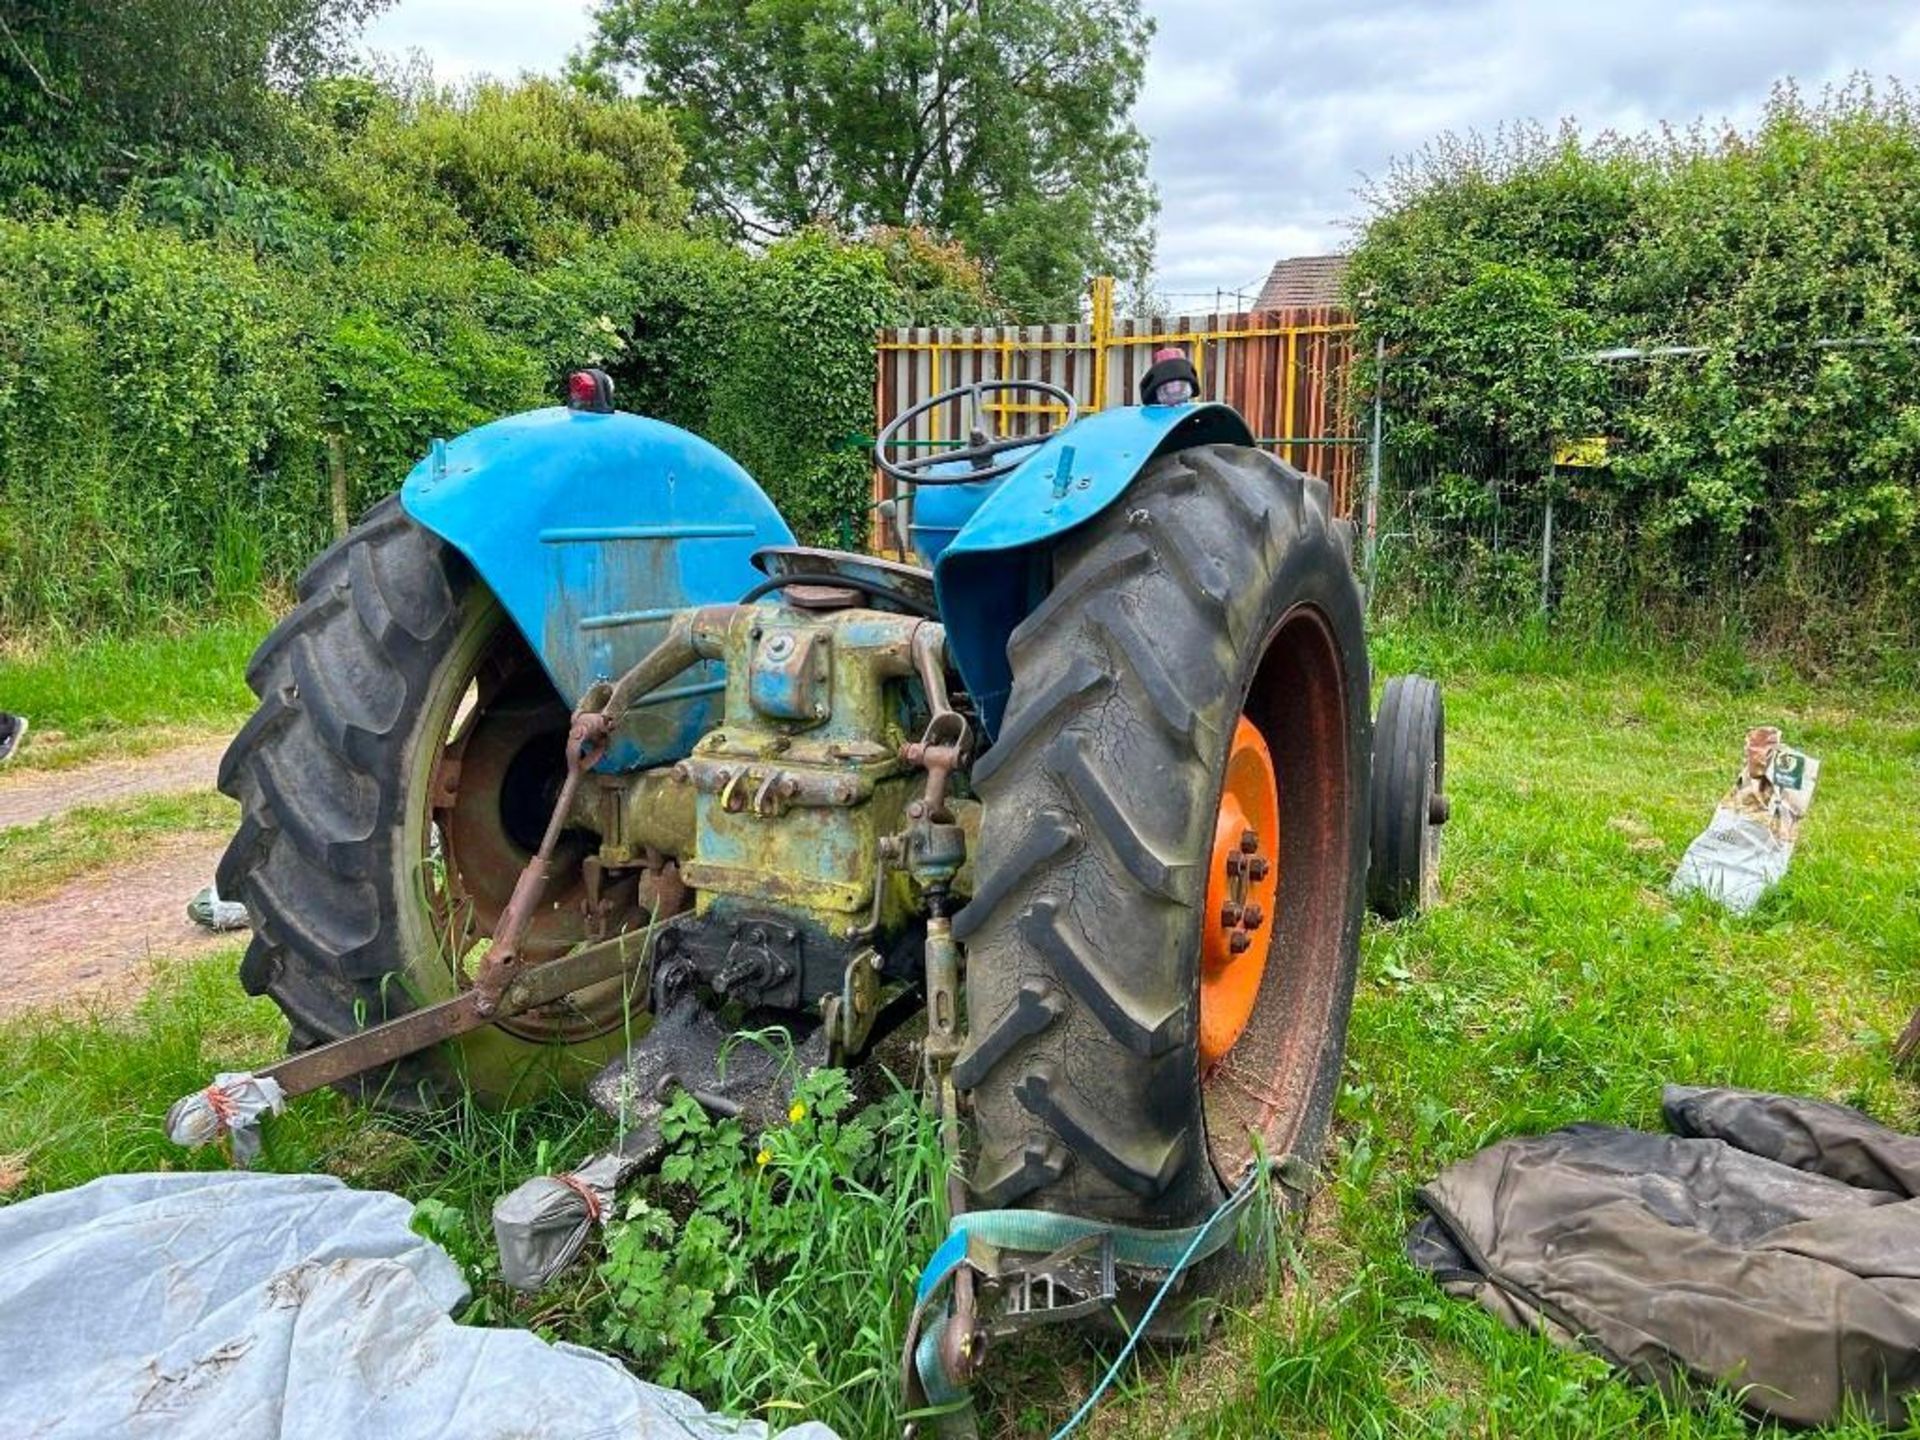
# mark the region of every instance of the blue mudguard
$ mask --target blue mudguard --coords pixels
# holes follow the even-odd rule
[[[1017,625],[1038,606],[1052,584],[1052,550],[1062,537],[1114,504],[1152,459],[1172,451],[1215,442],[1251,446],[1255,438],[1238,413],[1222,404],[1117,408],[1092,415],[1051,436],[978,507],[939,552],[934,571],[937,596],[952,656],[990,736],[997,732],[1012,681],[1007,644]]]
[[[411,517],[465,554],[536,653],[564,700],[574,704],[593,683],[620,675],[660,640],[673,613],[682,607],[734,601],[761,577],[748,560],[760,546],[794,543],[791,532],[762,490],[740,466],[703,439],[662,422],[622,413],[594,413],[555,407],[509,416],[436,446],[403,483],[402,505]],[[600,768],[619,771],[678,759],[720,716],[724,678],[717,662],[703,662],[673,685],[642,700]]]

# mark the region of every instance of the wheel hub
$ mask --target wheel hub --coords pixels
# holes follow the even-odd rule
[[[437,937],[462,988],[470,982],[478,940],[496,931],[518,876],[536,848],[558,792],[568,711],[546,685],[530,654],[510,636],[482,662],[470,711],[458,717],[431,779],[430,818],[440,844],[439,856],[426,856],[428,874],[439,873],[427,896]],[[589,939],[586,920],[589,898],[582,861],[592,851],[592,837],[570,831],[563,834],[546,899],[519,948],[535,962],[560,956]],[[604,1033],[620,1022],[623,1007],[619,984],[602,984],[500,1023],[502,1029],[528,1040],[571,1043]],[[603,898],[614,910],[627,899],[631,885]]]
[[[1199,1055],[1203,1074],[1219,1062],[1244,1032],[1259,995],[1271,944],[1278,889],[1279,815],[1277,777],[1269,748],[1257,727],[1243,715],[1238,720],[1219,799],[1209,871],[1200,981]]]

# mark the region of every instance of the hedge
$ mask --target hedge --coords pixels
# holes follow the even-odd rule
[[[872,336],[876,325],[950,316],[984,304],[963,268],[932,284],[890,261],[888,247],[809,233],[754,256],[722,241],[670,230],[627,227],[544,267],[523,267],[472,245],[382,243],[345,255],[274,256],[220,234],[196,237],[126,212],[0,221],[0,631],[121,628],[192,615],[268,586],[285,587],[329,537],[328,437],[344,452],[355,512],[393,489],[432,438],[556,398],[566,369],[597,360],[614,374],[621,404],[706,433],[753,471],[805,539],[830,545],[858,532],[864,519],[866,465],[846,441],[871,426]]]
[[[1435,145],[1387,179],[1348,273],[1366,356],[1385,341],[1389,529],[1413,537],[1398,546],[1397,578],[1424,600],[1502,610],[1539,603],[1541,533],[1549,500],[1556,506],[1552,603],[1616,621],[1729,615],[1753,632],[1860,647],[1920,643],[1920,231],[1920,116],[1904,93],[1855,83],[1813,102],[1782,88],[1752,134],[1697,130],[1637,139],[1528,131]],[[1607,440],[1604,465],[1555,469],[1555,447],[1588,436]],[[1611,363],[1589,357],[1616,347],[1689,352]]]

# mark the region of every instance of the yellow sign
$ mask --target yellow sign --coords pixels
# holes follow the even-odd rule
[[[1604,436],[1589,436],[1561,442],[1556,448],[1553,459],[1555,467],[1582,468],[1605,468],[1608,462],[1609,438]]]

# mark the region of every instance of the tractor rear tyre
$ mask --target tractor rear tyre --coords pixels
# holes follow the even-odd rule
[[[218,787],[242,805],[241,823],[217,870],[218,890],[247,906],[255,933],[239,970],[246,990],[270,996],[290,1020],[290,1050],[306,1049],[455,993],[546,822],[559,781],[569,711],[490,592],[456,551],[412,520],[389,498],[315,562],[299,582],[297,607],[264,639],[246,675],[261,704],[222,758]],[[474,1033],[456,1043],[357,1078],[343,1089],[400,1109],[433,1109],[465,1088],[492,1105],[534,1098],[556,1082],[582,1082],[615,1051],[620,1035],[620,997],[601,988],[558,1008]],[[571,835],[556,857],[555,899],[529,932],[528,953],[557,954],[584,938],[584,918],[572,899],[585,844]]]
[[[1213,1214],[1259,1152],[1317,1161],[1336,1095],[1354,979],[1368,855],[1369,681],[1360,595],[1350,567],[1350,528],[1331,518],[1327,486],[1255,449],[1207,445],[1154,460],[1118,502],[1057,548],[1052,591],[1009,641],[1013,685],[997,738],[972,771],[984,808],[974,895],[954,925],[967,950],[968,1041],[955,1070],[973,1108],[969,1183],[976,1206],[1036,1208],[1141,1227],[1189,1227]],[[1231,1246],[1194,1271],[1183,1293],[1205,1297],[1251,1269]],[[1206,1314],[1179,1304],[1181,1330]]]

